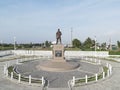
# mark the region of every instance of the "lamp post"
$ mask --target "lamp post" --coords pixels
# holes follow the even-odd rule
[[[3,48],[3,41],[2,40],[0,41],[1,45],[1,51]]]
[[[95,58],[96,56],[96,35],[95,37]]]
[[[73,28],[71,28],[71,47],[74,45],[72,45],[73,33]]]
[[[96,35],[95,37],[95,53],[96,51]]]
[[[14,50],[16,50],[16,37],[14,37]]]
[[[109,43],[109,50],[112,50],[111,39],[111,38],[110,36]]]

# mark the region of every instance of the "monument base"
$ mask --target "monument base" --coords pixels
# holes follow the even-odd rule
[[[56,72],[69,71],[75,69],[77,69],[80,65],[74,62],[55,62],[50,61],[46,62],[44,64],[40,65],[39,64],[36,68],[39,70],[50,71]]]
[[[52,71],[56,72],[65,71],[72,70],[78,68],[80,65],[74,62],[66,62],[65,58],[64,57],[64,45],[60,44],[56,44],[58,45],[53,45],[53,59],[50,61],[48,61],[40,65],[39,65],[35,67],[39,70]]]
[[[53,45],[53,52],[52,50],[53,54],[53,60],[51,61],[56,62],[66,62],[64,55],[64,50],[65,52],[64,47],[64,45],[60,44],[56,44],[58,45]]]

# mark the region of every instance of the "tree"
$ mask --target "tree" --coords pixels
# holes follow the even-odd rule
[[[102,50],[106,50],[106,42],[105,42],[101,44],[101,48]]]
[[[93,45],[94,43],[94,41],[89,37],[84,41],[83,46],[83,48],[86,50],[90,49]]]
[[[81,43],[80,40],[76,39],[75,38],[72,42],[74,48],[80,48],[81,47]]]
[[[117,41],[117,44],[120,49],[120,41]]]
[[[46,41],[45,40],[45,45],[46,47],[50,47],[51,43],[52,42]]]

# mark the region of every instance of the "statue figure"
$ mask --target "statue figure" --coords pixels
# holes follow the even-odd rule
[[[61,45],[61,36],[62,34],[59,28],[58,31],[56,33],[56,43],[57,45],[59,40]]]

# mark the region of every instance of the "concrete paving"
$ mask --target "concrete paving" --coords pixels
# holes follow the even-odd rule
[[[119,86],[120,82],[120,63],[114,62],[109,62],[113,67],[113,72],[112,76],[109,76],[111,77],[104,79],[106,80],[97,81],[99,82],[95,83],[90,84],[77,87],[74,87],[72,90],[120,90],[120,84]],[[0,90],[42,90],[42,87],[32,86],[30,86],[22,84],[15,83],[5,78],[3,74],[3,64],[5,63],[1,62],[0,63]],[[69,88],[49,88],[46,90],[70,90]],[[105,62],[107,61],[102,61]]]
[[[113,67],[113,73],[111,77],[110,75],[110,77],[105,79],[105,80],[97,82],[98,83],[95,83],[87,85],[76,87],[73,89],[78,90],[120,90],[120,84],[119,86],[120,82],[120,63],[114,62],[110,62],[108,63],[112,63],[111,64]]]
[[[100,69],[102,73],[102,69],[100,65],[95,65],[88,63],[84,62],[80,62],[80,60],[79,60],[74,63],[80,63],[80,67],[76,69],[68,71],[61,72],[45,71],[37,69],[36,66],[38,66],[40,64],[44,63],[44,61],[37,60],[35,61],[26,62],[20,65],[17,65],[16,68],[17,72],[18,72],[22,75],[27,76],[31,75],[32,77],[40,79],[39,78],[43,77],[42,76],[46,77],[44,78],[49,81],[49,88],[64,88],[66,87],[67,89],[68,85],[68,81],[72,79],[74,75],[77,78],[84,78],[85,76],[86,75],[91,76],[95,75],[95,74],[100,72]]]
[[[6,64],[2,62],[2,64],[0,61],[0,90],[42,90],[42,87],[31,86],[22,84],[19,84],[11,81],[6,78],[3,73],[3,65]]]

